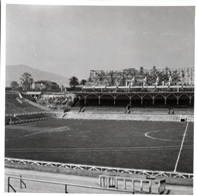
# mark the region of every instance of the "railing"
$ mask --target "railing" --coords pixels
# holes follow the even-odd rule
[[[176,178],[193,179],[193,174],[191,173],[172,172],[168,171],[162,171],[142,170],[138,169],[120,168],[112,167],[96,166],[88,165],[70,164],[54,162],[40,161],[23,159],[9,158],[5,158],[5,162],[8,163],[12,163],[28,165],[34,165],[38,166],[51,167],[64,168],[76,170],[96,171],[101,172],[111,172],[115,174],[119,173],[120,174],[133,174],[144,175],[148,177],[163,177]]]
[[[21,113],[9,114],[5,114],[6,117],[11,117],[15,115],[16,116],[21,116],[28,115],[41,114],[53,114],[53,112],[28,112],[26,113]]]
[[[34,112],[30,113],[26,113],[12,114],[12,115],[10,114],[6,115],[6,118],[10,118],[11,119],[7,119],[10,121],[6,123],[11,124],[16,124],[30,122],[36,121],[45,120],[53,118],[55,118],[55,115],[57,114],[50,112]],[[37,116],[36,116],[33,118],[27,119],[29,118],[25,119],[19,119],[22,118],[25,116],[29,117],[34,115],[39,115]],[[12,117],[13,119],[13,117],[18,119],[19,120],[15,120],[13,121]],[[41,115],[42,115],[44,116],[38,116]]]
[[[27,178],[22,178],[22,176],[18,177],[10,176],[8,178],[8,192],[11,192],[11,188],[16,194],[16,188],[14,188],[11,184],[11,179],[18,179],[20,183],[20,189],[24,188],[22,186],[23,184],[25,189],[26,187],[27,189],[26,183],[25,185],[24,181],[29,181],[33,182],[44,183],[56,185],[61,185],[65,186],[65,193],[68,193],[68,186],[71,186],[90,189],[104,190],[118,192],[122,192],[133,193],[134,195],[134,192],[129,190],[120,190],[109,188],[104,188],[100,187],[92,186],[77,184],[67,183],[51,181],[42,180]]]
[[[20,189],[24,188],[23,187],[23,184],[26,189],[26,184],[24,182],[22,178],[22,176],[21,174],[18,178],[18,175],[9,174],[5,174],[5,175],[9,175],[8,180],[8,192],[10,192],[10,187],[15,193],[16,191],[10,183],[10,180],[11,176],[13,179],[14,177],[20,180]]]
[[[156,91],[163,92],[170,92],[168,91],[175,92],[194,92],[194,86],[184,86],[180,85],[176,86],[177,85],[171,86],[156,86],[152,85],[154,86],[85,86],[80,89],[76,90],[76,94],[77,93],[81,91],[82,92],[95,92],[93,91],[102,92],[112,92],[110,91],[119,92],[124,92],[128,91],[132,92],[136,91],[137,92],[145,91],[150,92],[158,92]]]

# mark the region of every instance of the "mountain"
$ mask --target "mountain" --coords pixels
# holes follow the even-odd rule
[[[60,85],[69,86],[69,79],[70,78],[59,75],[44,71],[39,70],[25,65],[7,65],[6,68],[6,86],[9,87],[12,81],[17,81],[20,85],[20,77],[21,77],[23,73],[27,72],[27,73],[31,74],[34,80],[34,81],[41,80],[47,80],[55,82]]]

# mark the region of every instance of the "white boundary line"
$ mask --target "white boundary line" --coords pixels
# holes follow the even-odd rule
[[[182,141],[180,140],[173,140],[165,139],[154,137],[147,135],[150,133],[157,132],[161,132],[161,130],[155,130],[157,131],[152,131],[145,133],[145,137],[152,139],[164,141]],[[169,130],[164,130],[167,131]]]
[[[180,157],[183,146],[183,144],[185,139],[186,133],[188,126],[188,121],[184,132],[182,141],[180,149],[177,160],[175,165],[174,172],[176,172],[178,164]]]

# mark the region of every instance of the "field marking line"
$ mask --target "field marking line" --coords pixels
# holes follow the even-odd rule
[[[64,127],[60,127],[54,130],[54,129],[40,131],[33,133],[21,136],[13,138],[14,139],[5,140],[6,142],[15,140],[20,139],[27,137],[28,137],[39,134],[52,132],[56,132],[67,131],[71,129],[67,126],[62,126]],[[66,130],[62,130],[62,128],[68,128]]]
[[[10,149],[5,149],[5,151],[12,152],[62,152],[67,151],[65,152],[76,151],[83,151],[87,152],[92,151],[103,151],[101,152],[108,151],[124,151],[147,150],[159,150],[163,149],[168,150],[175,149],[179,149],[179,146],[157,146],[153,147],[130,147],[132,148],[124,147],[120,147],[102,148],[69,148],[65,147],[59,148],[28,148]],[[192,148],[194,146],[190,145],[185,146],[188,148]]]
[[[159,140],[164,141],[182,141],[180,140],[176,140],[164,139],[155,137],[149,136],[150,133],[157,132],[162,132],[160,131],[164,132],[162,130],[158,130],[156,131],[152,131],[145,133],[145,137],[147,137],[151,139]],[[167,131],[169,130],[164,130]]]
[[[188,124],[188,121],[184,132],[182,141],[179,153],[177,159],[174,170],[174,172],[176,172],[178,164],[180,157],[183,146],[184,141],[186,136],[186,132],[188,127],[189,122]]]

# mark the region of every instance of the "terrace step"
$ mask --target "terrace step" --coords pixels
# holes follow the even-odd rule
[[[69,112],[62,118],[71,119],[86,119],[88,120],[93,119],[97,119],[102,120],[100,119],[107,120],[124,120],[143,121],[162,121],[177,122],[181,122],[181,119],[187,119],[187,121],[189,121],[193,122],[194,120],[194,116],[192,115],[156,115],[130,114],[126,114],[122,113],[116,114],[118,113],[112,114],[114,113],[109,114],[89,113],[90,112],[81,113],[73,112]]]

